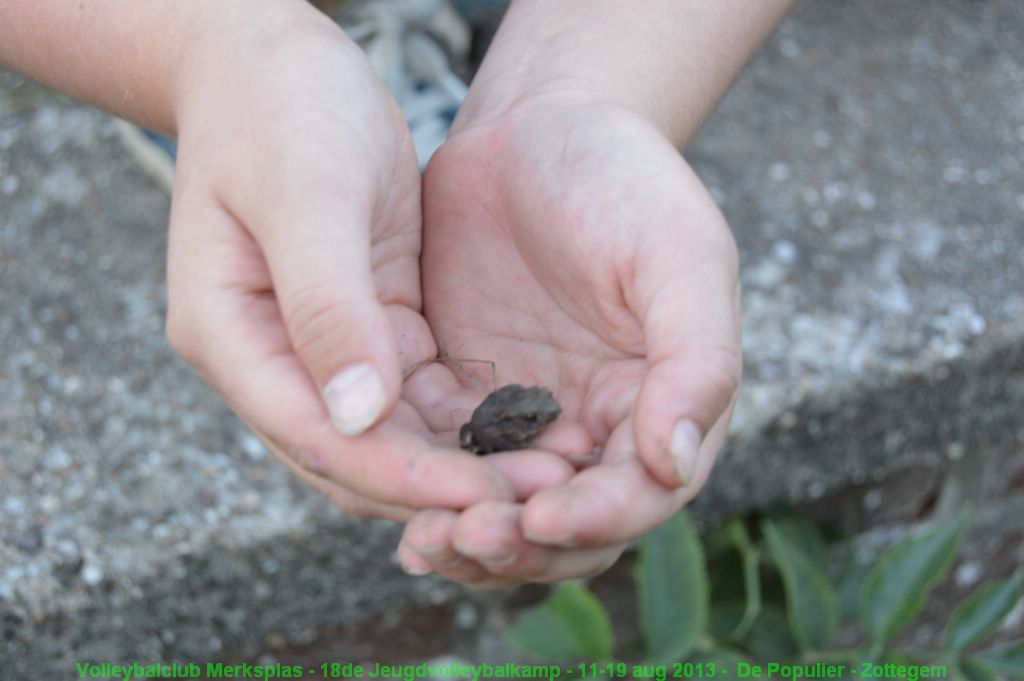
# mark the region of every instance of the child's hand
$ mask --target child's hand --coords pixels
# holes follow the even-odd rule
[[[698,178],[664,136],[633,112],[566,94],[522,100],[505,114],[455,133],[431,161],[424,183],[425,242],[422,262],[426,316],[440,341],[464,356],[495,360],[500,381],[550,387],[563,407],[558,433],[543,433],[544,445],[584,462],[594,444],[604,449],[598,462],[588,461],[568,483],[541,490],[524,503],[484,502],[462,512],[424,511],[409,523],[399,553],[406,565],[478,584],[499,584],[523,580],[551,581],[591,574],[611,565],[629,542],[667,519],[698,492],[707,478],[723,438],[740,377],[737,253],[729,228]]]
[[[431,424],[450,420],[447,411],[439,417],[401,398],[404,371],[436,355],[434,339],[420,312],[420,176],[409,133],[397,107],[361,52],[337,27],[310,9],[308,19],[260,29],[242,22],[229,34],[211,35],[189,49],[177,81],[176,113],[179,147],[170,232],[168,337],[176,350],[186,358],[291,469],[328,494],[346,511],[400,519],[423,507],[459,508],[483,500],[513,500],[520,489],[494,466],[441,443]],[[419,393],[443,391],[421,381]]]

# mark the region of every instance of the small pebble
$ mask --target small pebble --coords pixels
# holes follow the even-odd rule
[[[857,200],[858,205],[862,210],[869,211],[873,210],[876,206],[876,199],[872,193],[866,190],[858,193]]]
[[[798,251],[795,245],[791,242],[787,240],[779,240],[774,243],[773,248],[773,255],[781,262],[788,265],[794,263],[798,255]]]
[[[835,204],[846,196],[846,187],[844,183],[840,182],[829,182],[824,188],[823,192],[826,202],[830,204]]]
[[[242,439],[241,445],[243,450],[248,457],[253,460],[260,460],[266,457],[266,449],[260,440],[256,437],[250,434],[246,434]]]
[[[38,553],[43,545],[43,537],[42,528],[38,525],[34,525],[23,531],[17,532],[9,537],[9,541],[17,548],[28,555],[34,555]]]
[[[987,185],[994,179],[994,173],[989,169],[981,168],[974,171],[974,179],[975,183],[981,186]]]
[[[943,178],[947,183],[954,184],[962,183],[966,179],[967,171],[961,164],[951,164],[944,169],[943,174]]]
[[[777,182],[783,182],[789,179],[790,175],[790,170],[787,164],[780,162],[774,162],[769,168],[768,175],[771,180]]]
[[[462,629],[470,629],[476,626],[479,620],[479,615],[476,608],[472,603],[462,602],[457,605],[453,616],[453,620],[456,627]]]
[[[90,586],[98,585],[103,580],[104,575],[101,569],[96,565],[92,563],[88,563],[81,569],[81,576],[84,583]]]
[[[955,580],[958,586],[965,588],[974,585],[980,578],[983,572],[981,564],[973,561],[964,563],[957,568],[955,572]]]

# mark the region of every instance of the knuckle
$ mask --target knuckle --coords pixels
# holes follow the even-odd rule
[[[707,230],[694,237],[692,241],[687,243],[686,252],[692,263],[699,265],[712,274],[716,281],[723,276],[731,281],[739,280],[740,255],[737,243],[732,231],[725,226],[720,228]]]
[[[740,258],[737,242],[731,230],[725,228],[715,231],[708,235],[708,250],[717,262],[724,264],[733,278],[738,278]]]
[[[613,553],[602,560],[591,569],[578,577],[582,578],[588,578],[595,577],[609,570],[620,558],[623,551],[620,550]]]
[[[355,322],[357,315],[357,302],[338,295],[336,290],[330,290],[324,285],[311,285],[295,291],[288,296],[288,301],[283,312],[286,325],[291,331],[292,339],[296,352],[301,356],[314,355],[338,348],[343,348],[351,345],[358,332]]]
[[[332,469],[331,465],[331,459],[323,447],[314,445],[310,443],[297,442],[286,449],[287,455],[306,472],[323,479],[331,479],[330,473]]]
[[[368,519],[380,516],[377,505],[364,498],[353,494],[340,492],[332,492],[330,496],[333,503],[347,515],[362,519]]]
[[[727,401],[738,391],[742,378],[742,358],[738,349],[731,346],[722,346],[714,347],[709,353],[703,368],[703,374],[702,379],[707,390]]]
[[[178,305],[170,304],[168,310],[165,321],[165,336],[172,349],[191,365],[198,368],[201,363],[201,350],[203,346],[200,337],[199,325],[194,321],[193,317],[185,312]]]

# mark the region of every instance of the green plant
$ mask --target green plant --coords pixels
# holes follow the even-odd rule
[[[683,676],[715,676],[715,671],[692,666],[717,662],[806,664],[843,663],[856,667],[866,664],[945,664],[950,674],[966,680],[1024,679],[1024,643],[978,654],[973,650],[996,630],[1021,599],[1021,573],[980,586],[957,607],[946,626],[940,649],[910,652],[893,648],[892,639],[916,618],[934,586],[946,576],[958,551],[968,518],[966,511],[946,522],[891,546],[869,567],[848,559],[837,584],[828,575],[829,546],[819,529],[802,516],[787,514],[763,519],[754,538],[743,521],[735,518],[700,538],[687,512],[680,513],[642,539],[635,567],[639,640],[621,651],[625,658],[638,660],[638,667],[616,662],[610,618],[602,603],[578,582],[559,585],[548,600],[526,612],[506,634],[510,643],[532,656],[551,662],[583,662],[580,676],[656,676],[648,671],[662,664],[691,665]],[[852,626],[861,632],[859,646],[829,649],[841,628],[848,637]]]

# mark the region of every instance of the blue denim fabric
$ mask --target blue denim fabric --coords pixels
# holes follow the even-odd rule
[[[489,18],[504,11],[509,4],[509,0],[453,0],[453,4],[458,12],[472,25]]]

